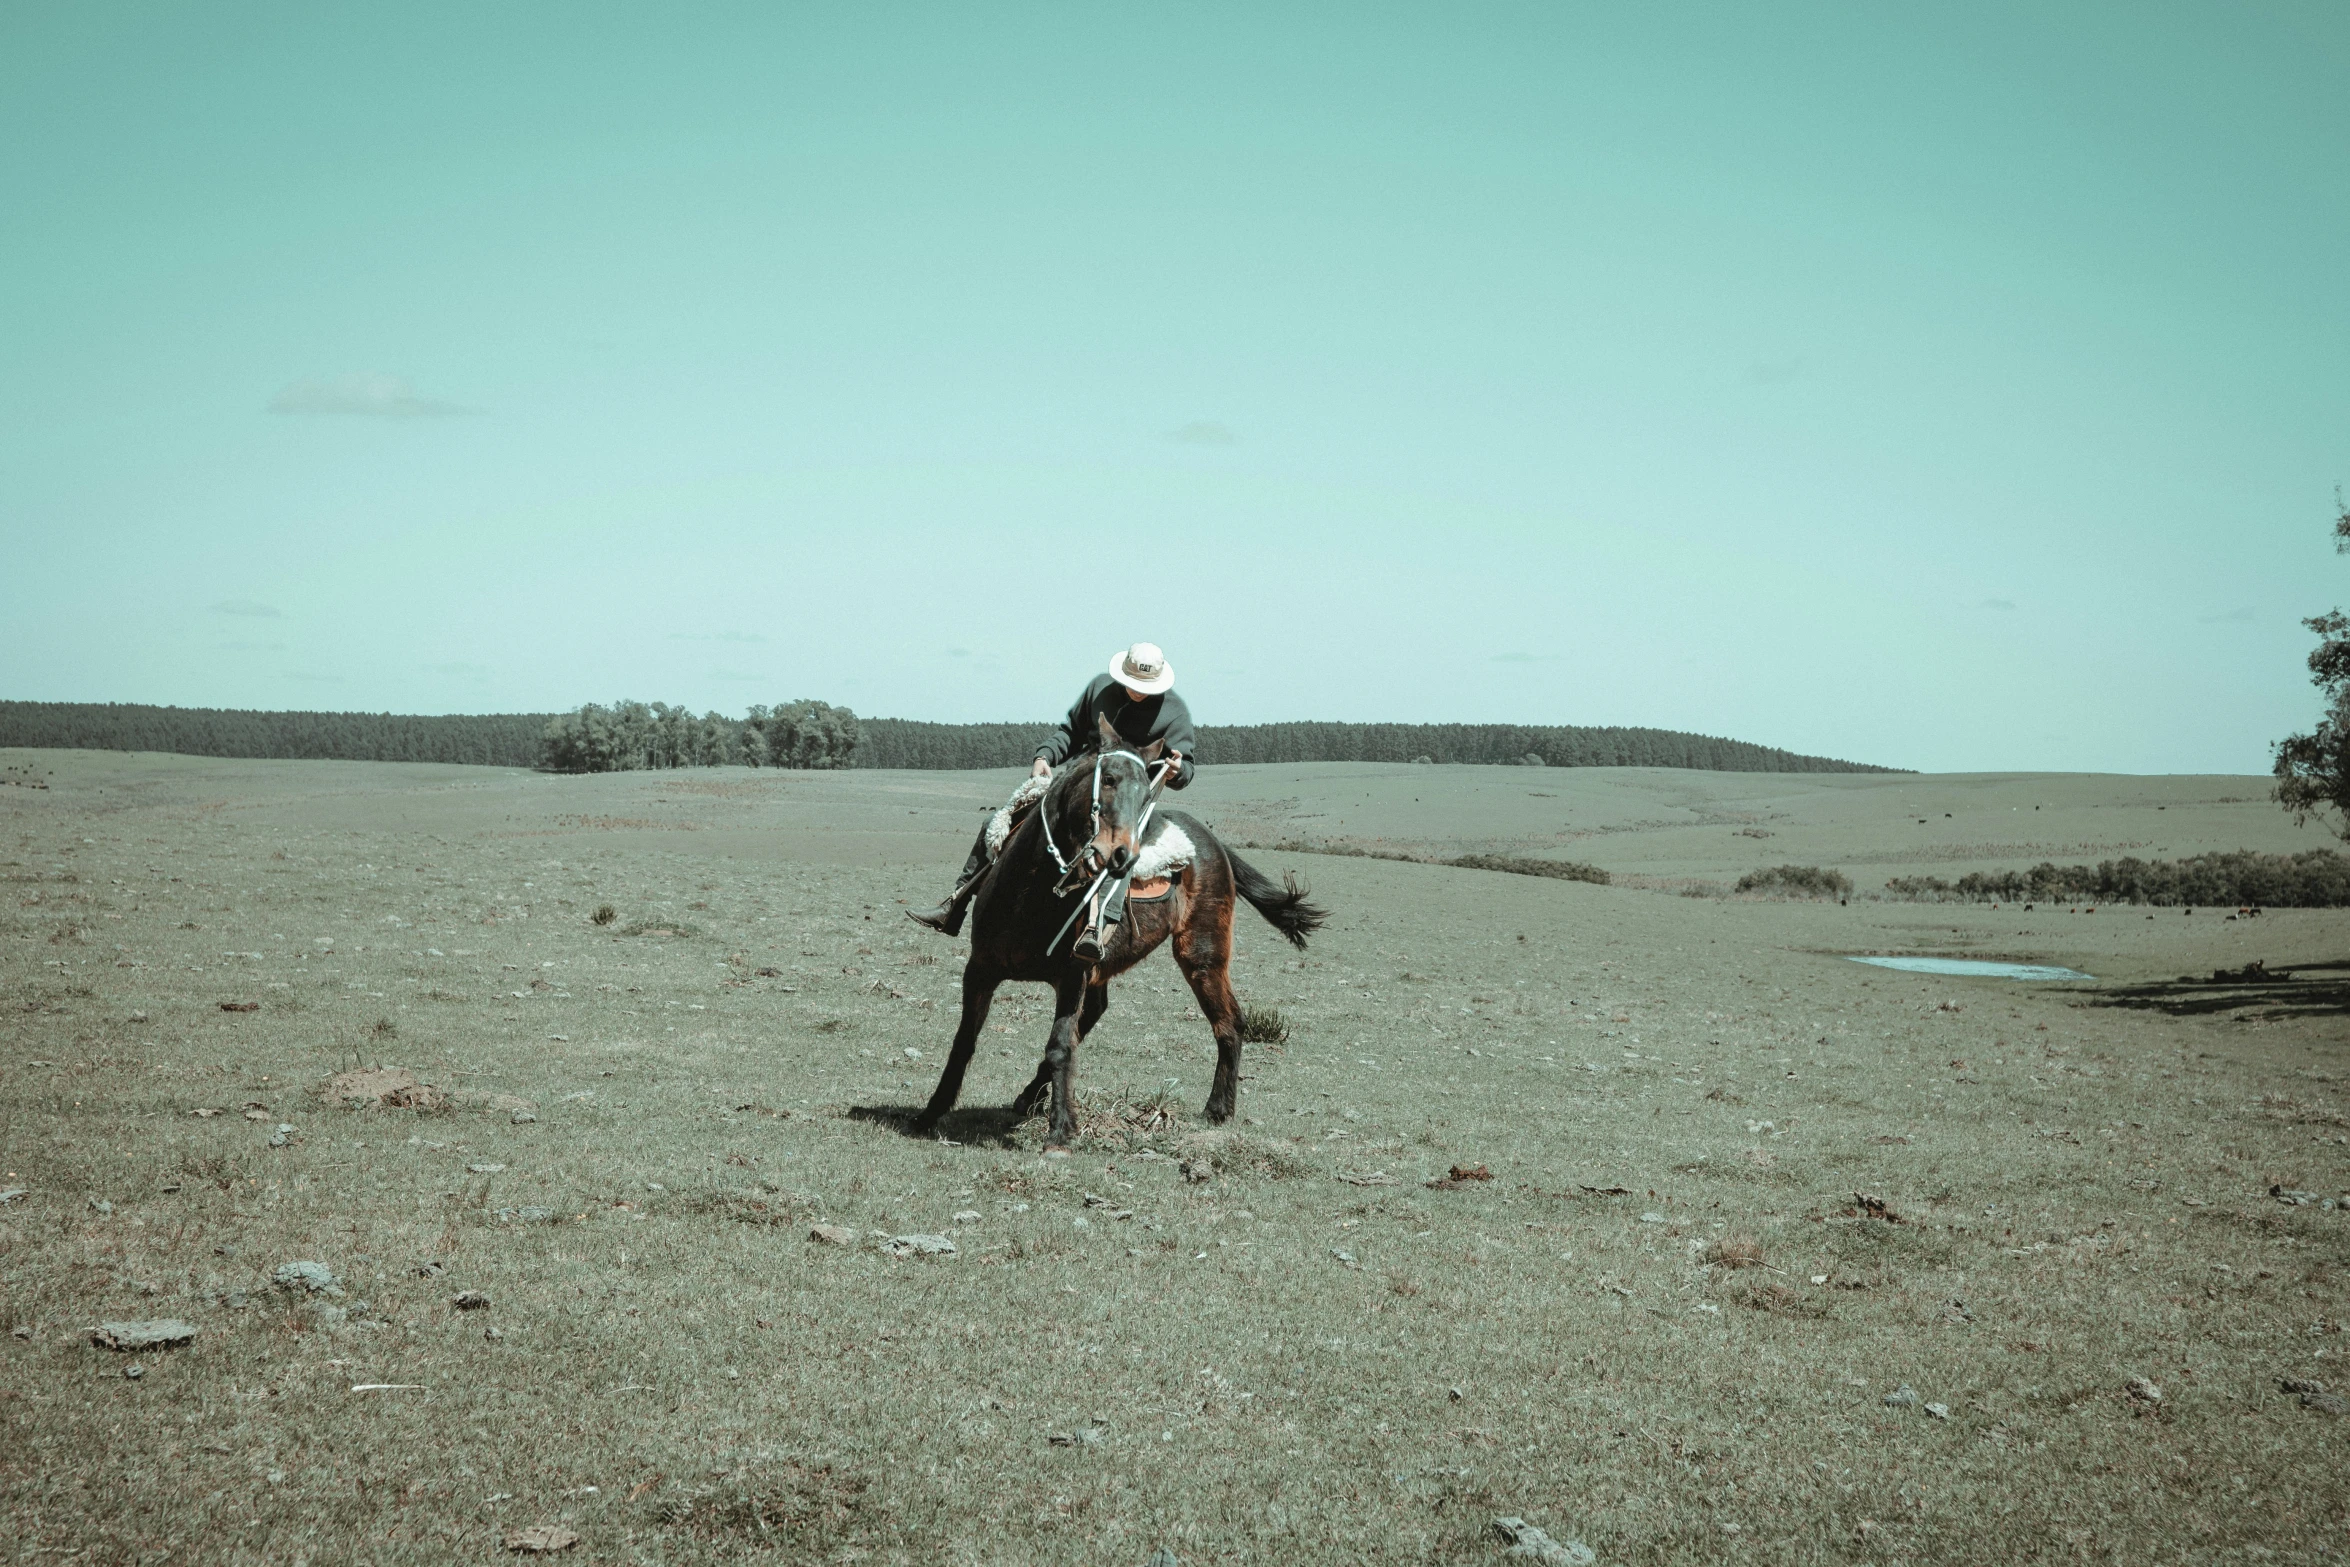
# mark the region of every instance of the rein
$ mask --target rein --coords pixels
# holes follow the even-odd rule
[[[1072,882],[1090,870],[1096,872],[1080,899],[1079,908],[1092,899],[1112,877],[1092,837],[1098,834],[1101,818],[1101,767],[1106,753],[1097,751],[1093,759],[1089,813],[1091,829],[1084,849],[1073,856],[1064,856],[1054,839],[1051,824],[1053,800],[1049,796],[1038,804],[1039,825],[1049,857],[1061,875],[1053,893],[1059,898],[1077,895]],[[1158,797],[1171,766],[1165,762],[1144,765],[1151,780],[1150,795],[1133,831],[1138,846],[1158,803]],[[1137,752],[1120,751],[1139,761],[1143,760]],[[1057,935],[1048,952],[1060,941]],[[1077,912],[1073,909],[1070,920],[1074,921]]]

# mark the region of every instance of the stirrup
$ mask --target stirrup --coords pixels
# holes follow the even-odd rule
[[[1103,926],[1093,925],[1080,932],[1072,948],[1072,955],[1081,962],[1098,963],[1103,955]]]

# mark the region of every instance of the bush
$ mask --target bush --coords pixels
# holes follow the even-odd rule
[[[2046,861],[2028,871],[1970,872],[1953,881],[1931,876],[1892,878],[1885,891],[1897,899],[1922,901],[1995,902],[2070,902],[2183,906],[2350,907],[2350,859],[2331,849],[2316,849],[2288,856],[2245,851],[2221,852],[2175,861],[2146,861],[2131,857],[2088,865],[2059,866]]]
[[[1785,865],[1751,872],[1739,878],[1732,889],[1737,892],[1803,898],[1848,898],[1852,889],[1851,879],[1842,872],[1814,866]]]
[[[1467,855],[1442,862],[1456,867],[1584,882],[1602,886],[1611,885],[1611,874],[1603,869],[1578,862],[1491,855]]]
[[[863,736],[861,726],[852,710],[809,699],[803,699],[773,710],[760,706],[751,707],[745,727],[746,741],[755,740],[754,754],[745,757],[755,765],[803,769],[840,769],[855,765]]]

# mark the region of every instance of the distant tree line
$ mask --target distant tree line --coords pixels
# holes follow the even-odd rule
[[[538,760],[540,738],[551,715],[521,714],[424,716],[395,714],[229,710],[140,705],[0,701],[0,746],[166,752],[224,758],[415,762],[530,767]]]
[[[1202,726],[1197,732],[1201,765],[1351,761],[1675,768],[1743,772],[1890,772],[1894,769],[1806,755],[1740,741],[1646,728],[1486,725],[1428,725],[1298,722],[1245,726]],[[862,767],[976,769],[1027,765],[1051,725],[1006,723],[952,725],[880,718],[864,722],[864,740],[855,765]]]
[[[1893,897],[1927,901],[2088,903],[2204,907],[2350,907],[2350,859],[2328,848],[2287,855],[2242,851],[2213,853],[2176,861],[2147,861],[2131,857],[2088,865],[2059,866],[2046,861],[2028,871],[1970,872],[1953,881],[1934,876],[1896,877],[1885,885]]]
[[[216,757],[432,762],[547,768],[567,772],[722,765],[804,768],[978,769],[1026,766],[1051,723],[958,724],[858,717],[846,708],[804,699],[777,708],[753,707],[740,719],[661,703],[590,704],[570,713],[430,716],[357,713],[267,712],[113,704],[0,702],[0,746],[164,751]],[[1752,772],[1889,772],[1893,769],[1799,754],[1745,742],[1655,729],[1549,726],[1298,723],[1200,728],[1198,759],[1205,765],[1346,761],[1650,767]]]
[[[545,722],[536,763],[547,770],[574,773],[728,765],[834,770],[855,765],[861,738],[861,724],[852,710],[805,698],[782,707],[753,706],[743,720],[712,712],[697,717],[687,708],[623,700],[608,707],[593,703]]]

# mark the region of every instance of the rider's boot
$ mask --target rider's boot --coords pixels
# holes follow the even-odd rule
[[[1073,955],[1081,962],[1098,963],[1111,933],[1123,919],[1129,878],[1121,878],[1112,884],[1089,911],[1085,923],[1073,947]]]
[[[991,866],[987,852],[986,833],[984,827],[975,842],[954,888],[945,902],[932,910],[907,910],[908,918],[951,937],[959,935],[969,903],[985,881]]]

